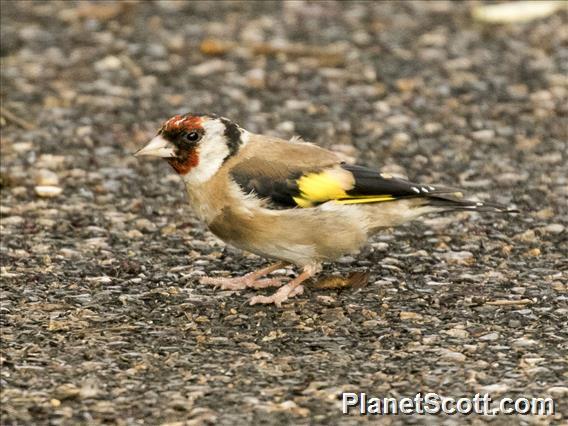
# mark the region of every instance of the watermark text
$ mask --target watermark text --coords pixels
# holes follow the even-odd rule
[[[476,394],[472,397],[466,398],[458,398],[444,397],[434,393],[418,393],[412,397],[402,397],[398,398],[388,397],[371,397],[364,393],[342,393],[342,414],[349,414],[357,410],[359,414],[366,415],[429,414],[443,414],[450,415],[461,414],[466,415],[470,414],[491,415],[503,414],[538,415],[553,415],[555,411],[555,404],[553,398],[531,398],[519,397],[514,399],[505,397],[495,401],[489,394]]]

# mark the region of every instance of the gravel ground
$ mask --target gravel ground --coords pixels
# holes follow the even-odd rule
[[[2,89],[1,179],[2,283],[1,412],[3,425],[60,424],[355,424],[363,419],[354,415],[341,418],[338,396],[342,391],[363,391],[375,396],[412,396],[422,390],[457,398],[487,391],[494,397],[553,396],[558,404],[556,417],[394,417],[379,419],[388,424],[442,423],[561,424],[568,419],[567,316],[567,109],[568,28],[565,10],[524,24],[491,25],[474,22],[469,9],[476,3],[424,2],[346,3],[228,3],[184,2],[92,3],[1,1]],[[237,276],[264,264],[263,260],[228,247],[211,235],[191,214],[180,180],[160,161],[139,161],[131,156],[169,115],[188,111],[216,112],[231,118],[247,129],[287,137],[297,134],[321,145],[341,150],[358,161],[421,181],[462,186],[481,197],[516,206],[524,212],[516,216],[461,214],[433,218],[378,235],[361,254],[325,267],[324,276],[369,270],[369,284],[358,288],[310,289],[281,308],[247,305],[254,292],[221,292],[198,283],[199,276],[221,270]]]

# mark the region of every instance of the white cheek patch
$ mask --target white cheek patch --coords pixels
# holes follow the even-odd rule
[[[214,120],[203,122],[203,127],[205,131],[205,136],[199,144],[197,151],[198,155],[198,165],[189,171],[183,178],[186,183],[191,184],[202,184],[212,178],[222,165],[224,160],[229,154],[229,149],[226,143],[224,135],[225,126],[221,122]]]
[[[243,129],[241,129],[241,147],[245,146],[248,143],[250,139],[250,133],[247,131]]]

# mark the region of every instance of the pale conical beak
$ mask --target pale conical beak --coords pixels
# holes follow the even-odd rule
[[[170,142],[165,139],[160,135],[157,135],[145,146],[136,152],[133,156],[153,156],[165,158],[175,157],[176,155],[174,147]]]

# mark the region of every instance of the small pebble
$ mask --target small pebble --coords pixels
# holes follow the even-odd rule
[[[543,231],[548,233],[557,234],[564,232],[565,226],[561,224],[551,224],[542,228]]]
[[[537,341],[523,337],[515,340],[512,342],[512,346],[515,347],[527,347],[537,345],[538,343]]]
[[[59,178],[57,174],[47,169],[39,169],[35,174],[34,179],[36,186],[57,186],[59,183]]]
[[[494,341],[498,340],[500,336],[499,333],[493,332],[495,333],[491,333],[483,335],[479,337],[479,340],[484,341]]]
[[[444,331],[444,333],[452,337],[458,338],[461,339],[465,339],[469,337],[469,333],[466,330],[457,328],[455,328],[448,330]]]
[[[472,134],[472,138],[477,141],[480,142],[488,142],[494,139],[495,138],[495,134],[494,130],[488,129],[484,129],[486,130],[481,130],[473,132]]]
[[[509,386],[503,383],[498,383],[494,384],[488,385],[482,387],[479,391],[480,394],[484,394],[487,393],[493,396],[494,395],[500,395],[508,391],[509,390]]]
[[[401,320],[421,320],[423,316],[415,312],[402,311],[399,315]]]
[[[552,396],[554,398],[561,398],[568,397],[568,387],[564,386],[554,386],[547,389],[546,392]]]
[[[474,255],[468,251],[463,251],[455,252],[452,251],[448,252],[439,254],[439,258],[440,257],[449,263],[454,264],[465,264],[463,265],[472,264],[475,260]]]
[[[448,351],[442,354],[441,358],[442,360],[454,362],[459,363],[463,363],[467,359],[466,355],[463,354],[459,352]]]
[[[114,56],[108,56],[94,63],[94,68],[99,71],[109,71],[116,70],[120,69],[123,65],[121,61],[118,57]]]
[[[59,196],[63,191],[64,190],[60,187],[54,186],[36,186],[34,189],[36,194],[40,197],[45,198],[51,198]]]

